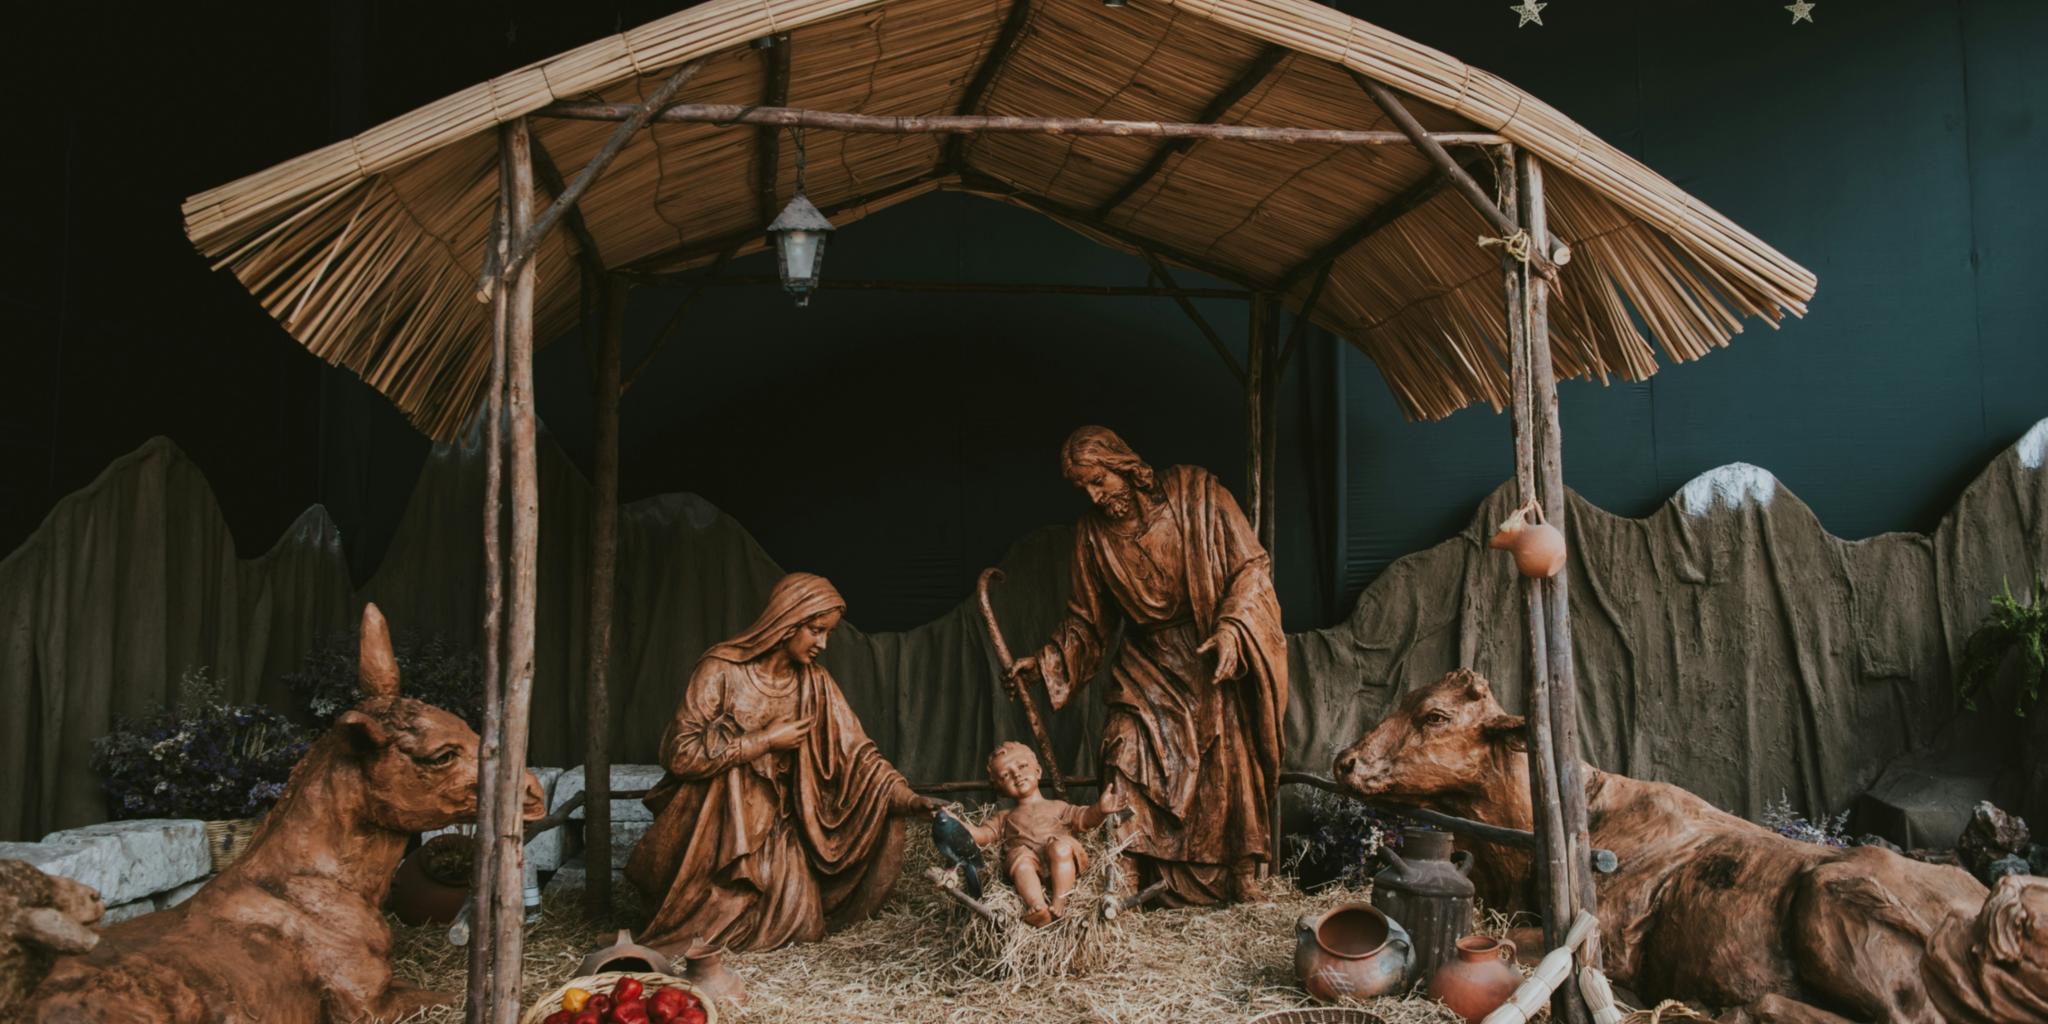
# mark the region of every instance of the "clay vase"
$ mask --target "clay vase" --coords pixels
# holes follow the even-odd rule
[[[1546,522],[1539,503],[1533,500],[1512,513],[1489,541],[1489,548],[1511,551],[1520,572],[1525,576],[1533,578],[1549,578],[1555,576],[1565,565],[1567,554],[1565,538],[1561,531]]]
[[[1474,860],[1468,851],[1451,851],[1453,837],[1448,832],[1413,826],[1402,829],[1400,848],[1384,847],[1378,852],[1389,864],[1373,876],[1371,902],[1375,907],[1407,928],[1415,950],[1411,977],[1426,978],[1456,954],[1456,942],[1470,931],[1476,889],[1467,876]]]
[[[725,950],[697,940],[684,952],[688,963],[683,976],[695,985],[721,1009],[738,1009],[746,1005],[747,995],[744,980],[724,967],[722,960]]]
[[[1403,927],[1369,904],[1344,904],[1319,914],[1304,915],[1297,921],[1296,977],[1306,992],[1320,1002],[1334,1002],[1342,998],[1364,999],[1402,991],[1412,959],[1412,946]]]
[[[467,837],[452,835],[436,836],[404,858],[394,876],[386,901],[387,908],[406,925],[443,924],[454,921],[468,898],[469,888],[465,877],[460,885],[437,879],[427,869],[428,861],[446,856],[448,847],[466,847],[471,842]]]
[[[585,957],[578,969],[577,976],[587,976],[609,971],[628,971],[675,975],[670,959],[657,950],[634,943],[629,930],[620,928],[614,944],[594,951]]]
[[[1511,963],[1516,951],[1513,942],[1482,935],[1470,935],[1457,942],[1457,956],[1440,967],[1431,978],[1427,992],[1472,1024],[1476,1023],[1510,999],[1525,979]]]

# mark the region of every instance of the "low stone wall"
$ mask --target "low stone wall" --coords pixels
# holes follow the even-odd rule
[[[142,819],[107,823],[49,833],[36,843],[0,843],[0,859],[19,859],[50,875],[69,878],[96,889],[106,908],[103,926],[174,906],[190,898],[211,876],[211,862],[202,821],[187,819]]]

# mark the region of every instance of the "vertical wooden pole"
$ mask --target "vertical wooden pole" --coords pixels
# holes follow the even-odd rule
[[[1547,623],[1542,581],[1518,576],[1524,605],[1529,673],[1527,696],[1529,735],[1529,779],[1534,826],[1539,842],[1534,866],[1543,909],[1546,947],[1559,945],[1572,918],[1571,889],[1566,856],[1568,848],[1559,802],[1551,721]],[[1533,379],[1525,265],[1503,255],[1504,282],[1511,361],[1512,419],[1517,500],[1523,503],[1538,497],[1537,438],[1539,431],[1533,410]],[[1502,171],[1504,199],[1512,210],[1516,192],[1511,155]]]
[[[506,283],[506,403],[510,444],[509,480],[510,520],[504,661],[505,688],[496,813],[497,859],[493,914],[494,968],[491,984],[494,1024],[517,1024],[523,960],[523,828],[521,809],[530,717],[537,602],[538,491],[532,366],[535,271],[530,259]],[[502,158],[510,171],[511,194],[507,222],[512,237],[523,238],[531,228],[533,181],[528,122],[522,118],[501,127]]]
[[[502,733],[502,628],[503,598],[501,544],[504,515],[502,498],[503,438],[502,430],[506,344],[505,289],[493,288],[491,352],[481,445],[486,472],[482,507],[483,579],[483,663],[484,705],[479,746],[478,807],[470,902],[471,921],[465,1011],[465,1024],[489,1024],[491,985],[493,966],[497,830],[495,826],[499,744]],[[510,246],[506,225],[510,190],[509,169],[501,159],[499,208],[494,221],[494,252],[496,265],[502,265]]]
[[[615,587],[621,385],[620,351],[629,287],[623,279],[607,277],[600,282],[603,307],[602,319],[593,352],[595,401],[594,497],[589,608],[589,669],[586,681],[585,829],[584,838],[586,910],[599,920],[610,911],[612,861],[609,780],[609,713],[608,680]]]
[[[1262,433],[1266,419],[1262,408],[1266,390],[1264,379],[1267,373],[1266,348],[1262,338],[1266,316],[1267,297],[1262,293],[1253,296],[1250,306],[1245,384],[1245,398],[1247,469],[1245,492],[1241,500],[1254,535],[1262,535],[1264,459],[1265,448]]]
[[[1591,866],[1589,827],[1583,780],[1583,758],[1578,729],[1575,669],[1569,614],[1569,565],[1544,583],[1552,699],[1550,712],[1556,743],[1557,772],[1576,908],[1597,913],[1597,900]],[[1561,437],[1555,380],[1550,351],[1547,311],[1548,281],[1538,274],[1528,277],[1528,301],[1534,409],[1541,448],[1539,479],[1545,516],[1552,525],[1568,533],[1565,494],[1561,473]],[[1525,152],[1517,160],[1522,216],[1534,252],[1545,252],[1550,248],[1541,163]],[[1580,953],[1584,961],[1598,967],[1602,960],[1598,939],[1589,941]]]

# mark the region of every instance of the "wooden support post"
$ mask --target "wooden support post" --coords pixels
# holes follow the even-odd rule
[[[1583,754],[1579,737],[1575,669],[1569,611],[1569,564],[1557,574],[1544,582],[1549,666],[1552,694],[1550,716],[1556,747],[1557,771],[1574,902],[1580,911],[1597,912],[1583,774]],[[1534,273],[1526,279],[1534,425],[1541,456],[1538,465],[1538,483],[1546,520],[1568,534],[1565,493],[1561,472],[1561,436],[1555,378],[1550,349],[1547,310],[1548,281]],[[1522,151],[1516,158],[1520,208],[1535,252],[1548,251],[1549,240],[1541,164],[1532,154]],[[1590,943],[1584,958],[1590,966],[1601,966],[1599,943]]]
[[[495,855],[499,740],[502,734],[502,701],[501,672],[503,597],[501,547],[504,514],[502,470],[504,465],[502,428],[506,348],[504,305],[501,299],[493,303],[491,348],[481,445],[485,466],[482,530],[484,592],[482,620],[484,703],[479,749],[477,825],[473,853],[465,1024],[489,1024],[493,959],[492,929],[497,859]],[[510,244],[506,225],[510,192],[509,168],[501,161],[499,206],[494,218],[493,241],[486,256],[486,277],[496,277],[488,267],[501,263]]]
[[[1261,404],[1267,392],[1264,380],[1267,371],[1262,333],[1266,320],[1267,295],[1260,293],[1255,296],[1251,305],[1248,328],[1247,361],[1244,378],[1247,470],[1241,502],[1253,533],[1262,537],[1263,488],[1265,447],[1261,433],[1266,421]]]
[[[594,484],[585,721],[585,793],[589,796],[584,819],[585,905],[593,919],[609,913],[611,904],[611,834],[609,778],[610,719],[608,685],[615,588],[618,501],[620,404],[622,396],[620,352],[629,287],[622,279],[607,277],[599,281],[603,311],[592,356],[595,415],[594,448]]]
[[[506,324],[505,407],[508,414],[510,534],[506,562],[505,644],[501,668],[505,682],[495,810],[496,874],[489,939],[492,946],[491,1011],[492,1024],[517,1024],[523,969],[523,887],[524,837],[521,819],[533,676],[537,601],[538,497],[535,412],[533,405],[533,315],[536,270],[528,260],[502,279],[498,288]],[[511,238],[529,238],[533,225],[533,180],[527,120],[521,118],[501,127],[501,160],[509,170],[510,200],[506,224]]]
[[[1569,844],[1562,807],[1551,706],[1552,688],[1544,581],[1519,576],[1524,607],[1529,671],[1527,714],[1529,745],[1528,763],[1535,831],[1539,842],[1536,869],[1544,916],[1546,946],[1559,946],[1578,909],[1569,864]],[[1534,352],[1548,344],[1530,329],[1528,283],[1541,278],[1528,272],[1528,266],[1504,255],[1502,260],[1509,329],[1515,475],[1519,502],[1539,497],[1538,439],[1542,430],[1535,413],[1536,396],[1541,393],[1540,377],[1550,372],[1548,359],[1539,361]],[[1558,1019],[1580,1024],[1585,1020],[1568,987],[1553,994],[1553,1011]],[[1510,172],[1502,186],[1510,209],[1514,209],[1518,183]]]
[[[755,161],[758,223],[765,226],[774,222],[781,208],[777,200],[780,159],[780,128],[763,124],[756,129]],[[756,39],[752,45],[762,54],[763,73],[762,106],[779,107],[787,103],[791,55],[787,34],[773,34]]]
[[[1172,296],[1185,315],[1193,322],[1220,358],[1242,384],[1246,378],[1246,371],[1239,365],[1218,333],[1191,302],[1185,290],[1181,289],[1168,268],[1156,254],[1148,249],[1140,251],[1154,275],[1166,287],[1164,293]],[[1251,293],[1242,293],[1246,297],[1251,297]]]

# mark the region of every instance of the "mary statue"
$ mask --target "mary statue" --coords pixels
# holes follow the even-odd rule
[[[901,867],[903,828],[897,815],[929,811],[941,802],[918,795],[870,741],[829,672],[816,662],[846,603],[829,581],[813,574],[793,573],[778,581],[758,619],[742,634],[710,648],[699,661],[659,746],[666,777],[645,797],[656,821],[632,852],[624,873],[656,910],[640,941],[665,951],[679,950],[697,938],[736,950],[767,949],[823,937],[828,923],[854,922],[871,914],[885,898]]]

